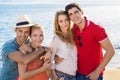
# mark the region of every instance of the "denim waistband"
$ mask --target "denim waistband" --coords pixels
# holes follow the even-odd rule
[[[76,76],[76,80],[90,80],[88,76],[87,78],[86,75],[79,73],[77,73]],[[97,80],[103,80],[103,75],[100,75]]]
[[[63,72],[55,69],[55,71],[62,74],[66,76],[72,76],[73,77],[75,75],[71,75]]]

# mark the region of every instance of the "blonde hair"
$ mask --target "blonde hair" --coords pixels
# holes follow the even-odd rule
[[[75,44],[74,39],[72,27],[69,25],[69,26],[68,30],[67,35],[63,35],[65,34],[62,32],[58,23],[58,16],[61,15],[65,15],[68,19],[70,24],[70,22],[70,20],[68,15],[66,11],[60,10],[61,11],[57,11],[55,16],[54,25],[54,33],[58,35],[61,40],[66,43],[73,45]]]
[[[40,29],[44,35],[44,31],[41,25],[37,24],[36,24],[30,27],[30,36],[32,32],[34,29]]]

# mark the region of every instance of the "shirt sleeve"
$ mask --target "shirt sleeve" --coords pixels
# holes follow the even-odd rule
[[[55,65],[55,60],[54,60],[56,52],[57,52],[57,44],[55,38],[56,37],[53,37],[49,45],[49,47],[50,47],[52,52],[51,61],[51,69],[54,69]]]
[[[93,30],[93,34],[95,38],[98,42],[100,42],[108,37],[106,32],[104,28],[100,26],[96,25]]]
[[[7,56],[11,53],[15,51],[17,51],[14,45],[12,44],[5,44],[2,49],[2,54]]]

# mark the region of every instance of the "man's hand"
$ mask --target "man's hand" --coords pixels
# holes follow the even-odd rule
[[[30,44],[26,44],[24,43],[19,47],[19,51],[20,51],[24,54],[32,52],[32,47],[31,49]]]
[[[64,58],[61,58],[57,55],[55,55],[55,64],[58,64],[64,60]]]
[[[85,77],[89,77],[90,80],[98,80],[99,74],[98,72],[94,71],[92,72]]]

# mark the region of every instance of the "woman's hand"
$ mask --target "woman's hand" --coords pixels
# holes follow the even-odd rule
[[[51,55],[51,51],[50,48],[48,48],[44,51],[48,52],[44,55],[45,59],[46,60],[50,59]]]
[[[44,70],[48,70],[46,69],[50,68],[50,61],[48,60],[44,62],[43,66],[42,66]]]
[[[59,78],[59,80],[64,80],[64,77],[60,77],[62,78]]]
[[[41,60],[46,61],[46,60],[50,60],[51,55],[51,51],[50,48],[46,47],[44,47],[44,51],[40,57]]]

